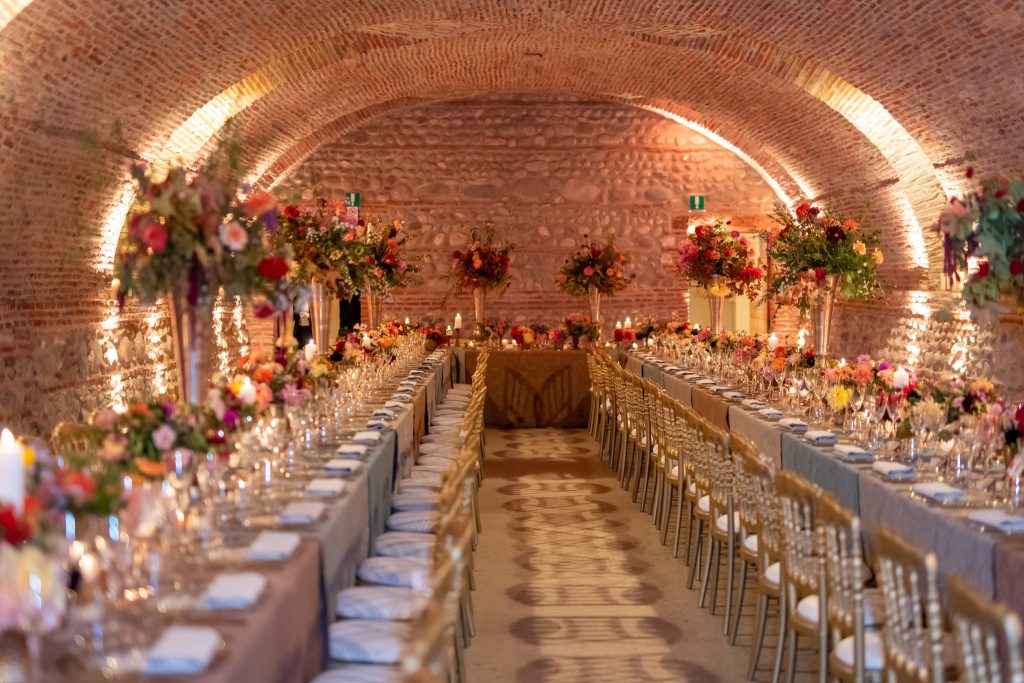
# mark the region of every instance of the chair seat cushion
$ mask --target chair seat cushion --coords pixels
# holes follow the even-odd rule
[[[724,533],[728,533],[728,514],[722,514],[716,520],[715,525],[718,530]],[[739,512],[733,512],[733,533],[737,533],[740,528],[740,516]]]
[[[758,539],[756,534],[750,534],[745,538],[743,542],[743,546],[750,552],[756,554],[758,551]]]
[[[318,675],[311,683],[400,683],[403,677],[398,667],[383,665],[365,665],[361,664],[346,666],[342,668],[330,669]]]
[[[411,588],[384,586],[354,586],[339,592],[337,602],[337,616],[347,619],[386,620],[408,621],[416,616],[419,602],[416,592]]]
[[[403,557],[373,557],[361,562],[357,570],[357,575],[361,581],[381,586],[393,586],[409,588],[426,586],[432,562],[427,558]]]
[[[864,664],[866,670],[878,671],[883,668],[884,660],[884,646],[882,637],[878,633],[868,630],[865,634],[864,647]],[[850,636],[840,641],[833,650],[833,654],[838,662],[852,669],[855,665],[855,641],[854,636]]]
[[[439,467],[446,468],[452,464],[457,456],[427,455],[421,457],[417,462],[417,464],[427,467]]]
[[[440,501],[440,494],[428,491],[416,491],[418,492],[399,493],[393,496],[392,501],[392,509],[399,512],[412,511],[422,511],[433,510],[437,508]]]
[[[425,480],[429,482],[440,483],[443,481],[444,469],[435,467],[422,467],[414,466],[410,474],[411,478]]]
[[[374,553],[379,556],[392,557],[430,557],[434,550],[436,542],[436,536],[426,533],[404,532],[385,532],[376,538],[374,545]]]
[[[440,514],[436,511],[410,511],[406,512],[395,512],[388,517],[387,528],[392,531],[397,531],[419,533],[433,533],[437,531],[440,520]]]
[[[411,478],[401,480],[398,485],[398,492],[426,491],[440,491],[442,487],[441,482],[432,482],[426,479],[412,479]]]
[[[710,511],[710,496],[706,495],[699,498],[697,507],[700,511],[706,513]]]
[[[454,457],[460,451],[458,446],[431,444],[422,444],[420,448],[421,457],[426,455],[449,456]]]
[[[820,603],[818,595],[810,595],[805,597],[798,602],[796,612],[799,617],[803,619],[806,623],[816,625],[819,623],[819,613]]]
[[[780,575],[781,571],[779,562],[775,562],[766,569],[764,573],[764,579],[770,584],[776,586],[780,585]]]
[[[399,662],[403,644],[410,637],[411,627],[410,622],[354,619],[337,621],[329,627],[329,655],[332,660],[376,664],[395,664]]]

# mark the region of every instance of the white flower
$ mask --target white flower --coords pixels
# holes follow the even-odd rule
[[[248,235],[244,227],[235,220],[220,225],[219,234],[221,242],[229,249],[233,251],[240,251],[245,248],[248,242]]]

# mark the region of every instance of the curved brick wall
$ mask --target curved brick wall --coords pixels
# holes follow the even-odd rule
[[[870,203],[874,224],[885,233],[889,255],[886,274],[894,293],[874,311],[910,310],[909,293],[939,289],[937,243],[929,230],[946,195],[961,190],[963,166],[973,164],[981,174],[1018,172],[1024,96],[1017,79],[1024,10],[1013,3],[854,3],[846,1],[757,3],[750,0],[610,3],[603,0],[456,3],[447,0],[341,3],[330,0],[226,0],[166,2],[0,0],[0,239],[7,248],[0,252],[0,422],[37,431],[89,409],[113,393],[145,391],[153,382],[153,367],[168,366],[163,348],[146,340],[166,336],[161,316],[135,311],[113,316],[108,293],[111,259],[126,209],[125,158],[196,160],[231,114],[249,141],[247,157],[262,184],[288,183],[306,163],[315,165],[342,142],[442,100],[526,96],[548,101],[560,98],[590,101],[595,111],[609,111],[610,104],[658,110],[697,123],[737,147],[785,195],[831,196],[848,209]],[[673,206],[631,204],[626,222],[663,233]],[[883,349],[903,318],[879,314],[872,345]],[[474,198],[501,208],[515,202],[515,187],[497,184],[497,196]],[[605,186],[594,215],[612,216],[615,197]],[[636,155],[653,174],[659,150]],[[860,345],[863,332],[854,325],[839,338]],[[420,222],[451,222],[426,206]],[[554,135],[551,158],[571,154]],[[756,185],[760,178],[736,166],[737,177]],[[663,306],[674,294],[665,290],[652,305]],[[694,172],[680,166],[682,190]],[[401,201],[414,201],[419,189],[413,186]],[[588,152],[593,163],[605,152]]]

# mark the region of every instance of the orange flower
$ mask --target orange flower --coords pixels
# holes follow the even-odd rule
[[[256,382],[269,383],[274,379],[274,372],[270,369],[262,366],[255,369],[252,374],[252,380]]]
[[[165,473],[165,469],[162,463],[149,460],[145,458],[137,457],[134,461],[137,470],[144,476],[153,478],[163,476]]]
[[[152,417],[153,414],[149,407],[144,404],[135,404],[129,407],[128,412],[135,415],[141,415],[147,417]]]
[[[846,230],[851,231],[857,231],[859,227],[857,222],[852,219],[848,219],[844,221],[843,226]]]
[[[248,216],[253,217],[259,216],[272,210],[277,202],[272,192],[263,191],[257,192],[249,196],[244,202],[245,210]]]

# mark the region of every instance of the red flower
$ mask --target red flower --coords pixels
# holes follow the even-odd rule
[[[264,258],[259,264],[257,268],[259,274],[265,278],[277,281],[282,279],[289,272],[289,263],[284,257],[276,256]]]
[[[974,174],[974,170],[972,166],[968,166],[966,170],[966,176],[968,179],[972,178]]]
[[[1024,213],[1024,198],[1023,198],[1016,203],[1016,208],[1019,213]]]
[[[823,267],[819,267],[814,270],[816,279],[820,282],[825,280],[825,271]]]
[[[989,275],[990,267],[988,261],[983,261],[979,263],[978,272],[978,277],[986,277]]]
[[[31,537],[31,530],[28,524],[24,519],[17,516],[12,505],[7,505],[0,508],[0,530],[3,540],[13,546],[21,545]]]
[[[1010,262],[1009,267],[1010,273],[1014,276],[1021,275],[1024,271],[1024,264],[1019,259],[1015,259]]]
[[[695,235],[699,236],[703,234],[703,227],[702,225],[698,225],[695,229]]]
[[[595,258],[596,258],[600,257],[601,253],[601,249],[597,247],[592,247],[591,250],[591,256]]]
[[[994,195],[996,199],[1004,197],[1007,193],[1007,191],[1005,190],[997,190]]]
[[[802,220],[808,216],[811,212],[811,208],[809,204],[803,203],[798,206],[796,210],[796,215],[798,219]]]
[[[1024,404],[1021,404],[1018,408],[1015,414],[1015,419],[1018,425],[1022,428],[1024,428]]]
[[[283,212],[286,218],[293,220],[297,218],[301,215],[301,211],[296,205],[290,204],[284,207]]]

